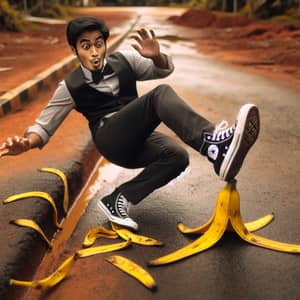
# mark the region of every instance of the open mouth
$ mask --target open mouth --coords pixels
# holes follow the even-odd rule
[[[93,58],[91,61],[92,65],[95,67],[99,67],[99,66],[101,62],[102,61],[98,58]]]

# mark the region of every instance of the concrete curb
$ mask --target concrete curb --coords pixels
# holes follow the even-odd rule
[[[29,80],[17,87],[11,90],[0,97],[0,117],[2,117],[9,113],[18,111],[23,108],[23,106],[35,97],[39,91],[46,87],[49,87],[51,84],[56,82],[70,72],[75,69],[78,65],[78,61],[75,55],[70,55],[59,62],[53,65],[44,71],[40,73],[35,77]],[[108,41],[107,48],[107,52],[109,53],[115,50],[119,44],[123,41],[136,25],[139,20],[140,16],[138,16],[131,24],[127,30],[123,34],[116,37]]]
[[[5,243],[2,247],[0,266],[0,299],[6,300],[21,299],[26,292],[26,288],[9,286],[9,278],[22,278],[30,280],[38,267],[47,249],[44,242],[39,238],[33,230],[15,230],[15,228],[6,225],[2,230],[2,236],[0,240]],[[1,97],[0,104],[1,111],[3,116],[23,107],[28,102],[44,87],[53,83],[61,76],[75,68],[78,64],[76,57],[72,55],[64,59],[25,83]],[[61,162],[52,167],[58,168],[64,172],[67,178],[69,185],[70,202],[69,211],[84,185],[97,164],[101,155],[96,149],[90,138],[86,136],[86,139],[81,140],[78,147],[81,150],[76,152],[65,162]],[[35,219],[43,228],[47,229],[47,236],[51,240],[56,232],[53,224],[53,212],[46,203],[37,205],[32,201],[27,201],[18,205],[19,209],[22,213],[26,211],[26,217],[30,219]],[[15,184],[21,184],[25,191],[35,190],[44,187],[46,192],[53,196],[53,199],[62,199],[64,191],[64,186],[56,181],[59,179],[49,176],[43,180],[41,175],[33,173],[31,178],[24,177],[16,178]],[[136,25],[139,20],[139,16],[123,34],[116,37],[108,42],[108,53],[114,51]],[[5,208],[5,213],[0,223],[7,224],[10,219],[15,218],[15,209],[12,205]],[[11,189],[10,183],[4,183],[3,188]],[[37,182],[37,178],[41,178],[41,182]],[[48,166],[46,156],[45,166]],[[31,180],[35,181],[32,186]],[[60,219],[64,217],[60,214]],[[59,205],[59,201],[55,204]]]

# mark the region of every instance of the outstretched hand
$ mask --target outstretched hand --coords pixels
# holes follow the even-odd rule
[[[8,138],[0,147],[0,157],[1,157],[5,155],[17,155],[24,152],[29,150],[30,148],[30,143],[28,139],[23,137],[15,136],[12,138]]]
[[[158,57],[161,55],[160,51],[160,47],[159,43],[156,38],[153,30],[150,30],[150,33],[146,30],[143,28],[139,30],[137,30],[137,35],[133,35],[130,37],[136,40],[137,44],[132,44],[132,47],[137,51],[144,57],[153,59]]]
[[[143,28],[139,30],[137,30],[137,35],[133,35],[130,37],[136,40],[137,44],[132,44],[132,46],[136,51],[140,53],[140,55],[146,58],[152,59],[153,62],[156,67],[163,69],[167,69],[168,67],[168,61],[166,57],[160,51],[160,45],[157,39],[153,30],[148,31]]]

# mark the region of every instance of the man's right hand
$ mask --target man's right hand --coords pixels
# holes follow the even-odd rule
[[[27,151],[31,148],[31,146],[28,138],[21,137],[17,136],[13,136],[15,137],[11,137],[7,138],[6,142],[3,143],[0,147],[0,157],[6,155],[17,155]]]

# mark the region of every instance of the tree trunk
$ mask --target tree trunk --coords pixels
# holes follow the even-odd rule
[[[227,0],[222,0],[222,11],[226,11],[227,7]]]
[[[28,0],[23,0],[24,12],[25,15],[27,15],[28,10],[27,1]]]
[[[236,0],[234,0],[233,7],[233,12],[236,14],[238,10],[238,1]]]
[[[254,5],[253,0],[247,0],[248,10],[249,8],[249,14],[248,14],[251,18],[253,15],[254,9]]]
[[[210,1],[212,0],[206,0],[206,3],[205,8],[208,9],[210,8]]]

